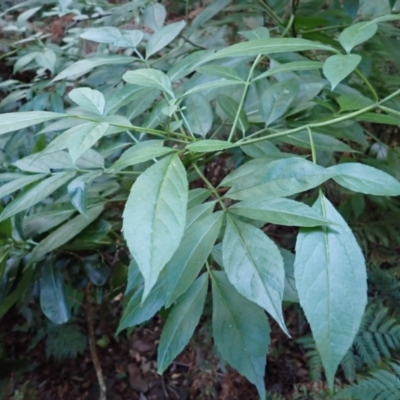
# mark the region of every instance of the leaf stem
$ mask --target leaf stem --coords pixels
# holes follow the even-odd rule
[[[317,164],[317,160],[316,155],[315,146],[314,142],[311,128],[307,126],[307,130],[309,135],[311,150],[312,156],[312,160],[314,164]]]
[[[254,143],[275,138],[284,136],[302,131],[308,128],[313,128],[327,126],[350,119],[356,117],[376,108],[381,109],[385,111],[394,113],[400,117],[400,113],[387,107],[381,105],[386,102],[399,95],[400,95],[400,88],[394,92],[383,99],[371,105],[358,110],[339,117],[324,121],[306,124],[298,127],[271,134],[263,137],[246,140],[246,138],[239,140],[236,145],[240,146],[246,144]],[[254,136],[262,133],[268,130],[268,128],[264,128],[259,131],[254,133]]]
[[[244,103],[247,93],[254,71],[254,70],[263,57],[263,55],[259,54],[253,64],[250,70],[246,81],[243,90],[241,98],[235,117],[230,133],[228,139],[229,142],[231,142],[233,138],[233,135],[235,131]]]
[[[280,25],[280,26],[285,27],[285,25],[283,21],[273,10],[266,1],[262,0],[259,0],[259,2],[264,8],[267,14]]]
[[[361,72],[359,69],[355,69],[355,72],[360,79],[365,83],[373,97],[375,102],[379,102],[379,98],[375,90],[368,80]]]
[[[400,117],[400,112],[391,108],[384,106],[378,106],[378,110],[379,109],[388,113],[389,114],[390,114]]]
[[[193,167],[199,176],[207,186],[213,193],[220,205],[224,212],[228,211],[227,210],[225,205],[217,190],[216,189],[200,170],[196,163],[192,163]]]
[[[295,18],[294,14],[292,14],[290,15],[290,19],[288,23],[288,24],[282,34],[281,37],[285,37],[292,27],[292,26],[294,22]]]
[[[125,125],[121,124],[109,123],[111,127],[112,126],[130,131],[143,132],[168,139],[177,142],[187,144],[187,141],[193,141],[194,139],[187,135],[176,132],[164,131],[143,127],[136,126],[132,125]],[[94,122],[100,122],[93,118],[77,115],[68,115],[67,117],[73,118],[77,118],[83,120]],[[169,137],[170,135],[174,135],[181,138],[187,140],[181,140]]]

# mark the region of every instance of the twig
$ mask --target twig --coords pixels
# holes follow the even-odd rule
[[[165,398],[168,400],[170,399],[170,396],[169,395],[166,387],[165,384],[163,377],[161,377],[162,388]]]
[[[96,349],[95,335],[94,330],[93,307],[91,292],[91,284],[89,283],[86,289],[87,311],[88,335],[89,341],[89,345],[91,356],[96,373],[98,381],[100,392],[99,400],[106,400],[106,387],[102,370],[101,366]]]

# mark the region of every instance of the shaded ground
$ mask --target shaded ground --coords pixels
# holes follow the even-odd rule
[[[209,324],[207,318],[203,319],[200,326],[190,344],[161,378],[156,372],[157,345],[163,321],[158,317],[143,326],[135,330],[129,335],[121,333],[116,342],[112,334],[116,327],[103,321],[96,321],[96,340],[100,342],[103,337],[111,338],[109,343],[103,348],[96,346],[107,387],[109,400],[133,399],[150,400],[220,399],[225,400],[258,400],[256,389],[235,371],[225,365],[220,364],[216,356],[209,333]],[[33,350],[27,351],[34,338],[34,333],[14,332],[3,338],[8,360],[27,360],[25,372],[13,372],[4,391],[9,393],[7,398],[53,400],[58,399],[97,400],[99,395],[98,384],[89,348],[79,357],[58,362],[47,360],[44,341],[40,342]],[[291,399],[294,385],[309,382],[305,357],[299,345],[292,339],[287,338],[277,327],[273,326],[271,349],[268,359],[266,381],[269,391],[281,394],[286,398]],[[3,320],[3,332],[12,332],[17,321],[22,324],[25,320],[14,313],[10,313]],[[298,322],[294,312],[288,312],[288,326],[290,331],[296,331]],[[85,330],[84,319],[80,323]],[[18,392],[24,396],[17,397]]]

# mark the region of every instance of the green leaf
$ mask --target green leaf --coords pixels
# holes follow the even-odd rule
[[[75,133],[68,142],[68,147],[71,158],[74,163],[89,149],[101,139],[109,128],[109,123],[102,122],[98,123],[87,124],[79,130],[75,131]]]
[[[84,262],[84,268],[87,275],[91,282],[96,286],[104,286],[107,281],[109,277],[111,272],[110,267],[101,260],[99,256],[95,255],[86,258]]]
[[[170,153],[175,151],[173,148],[163,147],[164,141],[160,140],[146,140],[148,141],[141,142],[133,146],[124,152],[121,156],[109,169],[116,170],[120,170],[125,168],[129,166],[135,165]]]
[[[191,27],[192,29],[196,29],[199,28],[207,22],[219,12],[223,10],[231,1],[232,0],[215,0],[206,6],[196,17],[192,22]]]
[[[359,6],[359,0],[344,0],[343,3],[343,9],[347,15],[348,14],[353,20],[356,17]]]
[[[181,21],[169,24],[170,25],[165,26],[151,36],[147,43],[146,48],[146,60],[152,55],[156,53],[165,47],[175,39],[186,25],[186,21],[182,20]]]
[[[356,152],[352,148],[343,142],[335,138],[321,133],[313,132],[312,135],[315,148],[317,150],[333,152]],[[304,131],[289,135],[285,136],[281,138],[282,142],[291,144],[301,148],[311,149],[310,137],[308,131]]]
[[[0,216],[0,221],[3,221],[20,212],[23,211],[36,204],[47,197],[52,193],[71,179],[75,174],[75,172],[61,172],[63,173],[58,173],[44,180],[27,191],[20,194],[6,206]]]
[[[23,298],[23,296],[26,290],[32,283],[34,279],[34,275],[35,269],[32,267],[26,267],[22,273],[22,277],[16,285],[15,289],[3,299],[0,303],[0,318],[2,318],[15,303]]]
[[[37,174],[35,175],[29,175],[18,178],[7,183],[2,185],[0,188],[0,198],[1,198],[18,190],[36,181],[45,177],[47,175],[41,174]]]
[[[213,54],[213,50],[198,50],[188,55],[176,63],[168,70],[167,74],[171,81],[172,82],[176,81],[188,75],[194,71],[198,65],[202,64],[204,59]]]
[[[86,215],[87,211],[87,190],[92,181],[101,175],[101,171],[94,171],[81,175],[74,179],[69,183],[67,188],[69,197],[72,204],[81,214]]]
[[[166,297],[165,288],[165,280],[162,272],[158,280],[144,300],[142,301],[144,291],[143,286],[133,294],[133,295],[129,300],[125,308],[117,330],[117,334],[124,329],[135,326],[144,322],[145,322],[151,318],[164,306]]]
[[[359,246],[349,227],[340,215],[326,198],[321,196],[312,207],[318,212],[336,223],[333,227],[302,228],[298,236],[296,245],[295,278],[299,299],[311,328],[316,345],[324,366],[329,386],[333,390],[334,376],[339,364],[351,346],[359,328],[367,300],[367,291],[365,261]]]
[[[285,283],[284,288],[283,301],[286,301],[298,303],[299,300],[295,283],[294,270],[295,255],[289,251],[280,247],[279,250],[283,258],[285,271]]]
[[[238,85],[238,84],[242,85],[246,82],[234,80],[220,79],[219,80],[215,80],[201,84],[190,89],[186,92],[184,93],[182,97],[185,97],[194,93],[201,92],[201,91],[213,89],[228,86],[234,85]]]
[[[395,116],[370,112],[371,113],[365,113],[355,118],[357,119],[357,120],[376,123],[380,124],[391,125],[399,126],[400,124],[400,118]]]
[[[56,265],[51,258],[47,258],[43,265],[40,283],[40,303],[42,311],[54,324],[62,324],[68,321],[70,317],[69,308],[67,304],[63,280],[60,270]]]
[[[115,65],[126,64],[131,63],[137,59],[134,57],[111,55],[108,55],[107,57],[102,57],[92,58],[80,60],[72,64],[56,76],[52,81],[53,82],[66,79],[67,78],[78,75],[82,75],[86,73],[99,66],[110,65]]]
[[[283,259],[276,245],[259,229],[250,224],[244,223],[234,218],[228,214],[227,219],[227,223],[222,246],[223,264],[229,280],[239,293],[268,311],[272,317],[276,320],[284,332],[288,334],[283,317],[282,310],[282,302],[284,287],[284,281],[285,277]]]
[[[385,15],[378,17],[368,23],[373,23],[371,24],[382,22],[396,21],[400,19],[400,15],[398,14],[388,14],[390,15]],[[391,0],[391,5],[392,5],[394,1],[396,4],[396,0]],[[397,6],[396,8],[398,8]]]
[[[89,209],[86,216],[82,215],[79,215],[69,221],[65,224],[55,230],[38,244],[30,254],[29,263],[40,261],[47,253],[48,253],[62,246],[71,240],[93,222],[102,213],[104,206],[101,204]]]
[[[267,163],[261,158],[250,161],[231,173],[222,181],[221,186],[232,186],[231,190],[225,195],[228,197],[237,200],[244,200],[259,197],[272,198],[285,197],[311,189],[323,183],[334,175],[333,171],[324,168],[297,156],[284,159],[268,162]]]
[[[255,158],[274,156],[278,158],[284,158],[281,152],[278,147],[271,142],[267,141],[261,141],[263,142],[258,142],[251,144],[240,146],[243,152],[250,157]]]
[[[228,57],[233,57],[256,56],[260,54],[266,55],[273,53],[281,53],[301,51],[312,50],[322,50],[333,51],[332,47],[324,45],[308,40],[300,38],[265,38],[263,39],[257,39],[232,45],[220,50],[204,61],[208,61]]]
[[[212,320],[213,328],[213,335],[215,344],[223,359],[256,386],[261,400],[266,398],[265,384],[263,379],[266,365],[266,357],[270,341],[269,335],[270,330],[267,318],[264,312],[260,307],[241,296],[229,282],[224,272],[212,271],[212,278],[213,312]]]
[[[176,304],[170,313],[162,332],[158,349],[157,364],[157,370],[159,374],[163,373],[176,357],[184,348],[190,340],[199,321],[203,310],[207,292],[208,280],[207,274],[204,274],[198,278],[178,300]]]
[[[216,97],[216,99],[219,106],[233,124],[234,120],[235,122],[237,112],[239,108],[239,104],[235,100],[228,96],[221,94]],[[247,116],[245,110],[242,108],[240,111],[239,116],[237,121],[237,125],[243,133],[248,129],[249,125]]]
[[[212,214],[214,210],[216,201],[208,201],[208,202],[200,204],[197,205],[189,209],[188,209],[187,213],[186,222],[186,230],[188,230],[192,224],[193,224],[197,221],[206,217]]]
[[[227,141],[208,139],[204,140],[201,140],[190,144],[186,146],[186,149],[191,151],[194,152],[214,152],[236,147],[236,144]]]
[[[69,94],[70,99],[80,106],[94,113],[98,114],[102,117],[104,115],[105,103],[105,99],[102,93],[96,90],[88,88],[80,88],[76,89],[73,89]]]
[[[57,113],[45,111],[28,111],[30,112],[7,113],[1,114],[0,135],[10,132],[18,130],[45,122],[55,119],[64,118],[68,116],[65,114]]]
[[[350,54],[346,55],[334,55],[327,58],[324,63],[323,68],[323,73],[328,80],[331,84],[331,90],[333,90],[338,84],[355,70],[357,66],[361,61],[361,56],[354,54]]]
[[[130,251],[137,262],[145,281],[145,288],[143,294],[143,300],[145,299],[154,285],[160,272],[165,265],[169,261],[181,242],[185,227],[188,187],[186,172],[178,156],[171,156],[163,159],[152,166],[139,176],[132,188],[123,213],[123,231]]]
[[[280,225],[312,227],[323,225],[327,225],[331,222],[308,206],[302,203],[292,200],[282,198],[276,199],[271,199],[257,198],[243,201],[232,205],[229,209],[230,212],[249,218],[261,221]]]
[[[98,28],[91,28],[85,29],[83,33],[78,36],[83,39],[93,41],[99,43],[113,44],[117,42],[122,40],[121,32],[118,28],[111,26],[105,26]]]
[[[260,39],[265,39],[270,37],[270,33],[268,29],[262,26],[261,26],[249,31],[240,31],[239,33],[247,39],[249,40]]]
[[[144,35],[143,31],[139,30],[126,30],[122,32],[122,40],[116,43],[114,43],[115,46],[126,47],[136,48],[142,40],[144,36]]]
[[[162,4],[158,3],[148,3],[145,8],[142,15],[143,22],[146,26],[150,28],[155,32],[161,29],[164,23],[167,13],[165,8]]]
[[[57,226],[70,218],[76,211],[69,205],[52,210],[45,209],[45,211],[39,212],[28,216],[23,219],[23,234],[25,238],[29,238],[37,235],[47,231]]]
[[[367,194],[385,196],[400,196],[400,182],[389,174],[372,167],[358,163],[343,163],[327,168],[335,174],[333,178],[338,184],[356,192]]]
[[[306,60],[308,61],[296,61],[283,64],[277,66],[272,68],[254,78],[253,82],[279,73],[296,71],[309,70],[319,69],[323,67],[323,63],[319,61],[312,61]]]
[[[295,79],[291,79],[272,84],[261,96],[260,112],[267,126],[274,122],[284,115],[297,95],[299,90],[299,87]]]
[[[365,107],[367,107],[373,104],[372,100],[360,94],[344,94],[346,95],[339,96],[336,100],[340,107],[340,112],[347,111],[352,111],[361,109]]]
[[[201,203],[207,199],[212,195],[212,191],[210,189],[200,188],[197,188],[190,190],[188,194],[188,203],[187,208],[189,209]]]
[[[238,74],[235,70],[231,68],[218,65],[214,65],[213,64],[205,66],[204,66],[197,69],[197,72],[207,75],[220,77],[221,78],[237,80],[242,81]]]
[[[349,27],[344,29],[339,36],[339,41],[342,46],[348,54],[356,46],[368,40],[376,34],[378,27],[377,23],[370,22],[360,22],[353,25]]]
[[[195,279],[204,265],[212,249],[219,234],[221,228],[223,217],[223,212],[217,212],[202,218],[194,222],[186,229],[181,243],[172,258],[165,266],[167,299],[166,306],[170,306],[179,296],[185,292]]]
[[[198,93],[194,93],[186,97],[184,104],[186,108],[184,112],[187,122],[191,129],[193,133],[200,135],[204,138],[210,130],[212,126],[213,122],[213,115],[211,107],[209,101],[202,95]]]
[[[62,151],[58,151],[47,153],[46,149],[41,152],[32,154],[20,159],[13,163],[16,167],[23,171],[37,173],[41,173],[48,174],[52,172],[52,170],[66,170],[75,168],[70,156],[67,152]]]
[[[140,86],[152,88],[160,90],[167,93],[172,97],[174,97],[172,88],[171,83],[167,75],[165,75],[162,71],[154,69],[148,68],[150,69],[140,69],[126,72],[122,77],[126,82]]]

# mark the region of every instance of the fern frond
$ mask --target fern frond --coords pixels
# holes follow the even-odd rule
[[[305,349],[305,354],[307,358],[308,362],[310,380],[313,382],[317,382],[321,380],[322,376],[322,372],[323,368],[321,359],[312,336],[306,336],[297,340],[297,342],[303,345]]]
[[[47,358],[53,357],[55,360],[60,361],[68,357],[75,358],[79,354],[83,353],[87,345],[87,339],[76,324],[67,324],[57,325],[49,323],[47,327],[46,348],[46,354]]]
[[[353,400],[400,400],[400,365],[395,363],[389,363],[393,372],[382,369],[374,371],[369,377],[361,380],[356,384],[349,386],[335,395],[334,400],[352,399]]]
[[[356,371],[366,364],[370,367],[380,365],[383,360],[391,358],[394,351],[400,350],[400,321],[390,316],[388,308],[371,304],[367,309],[365,313],[358,333],[352,346],[343,359],[340,365],[347,380],[351,382],[355,379]],[[305,347],[308,362],[310,378],[314,383],[321,379],[322,367],[322,363],[313,339],[310,335],[297,340]]]

